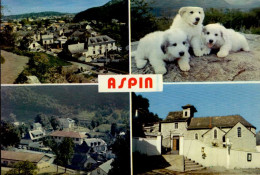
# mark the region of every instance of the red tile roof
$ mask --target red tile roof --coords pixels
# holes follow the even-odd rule
[[[54,131],[54,132],[49,135],[52,136],[63,137],[78,138],[83,138],[88,137],[84,135],[79,133],[80,132],[68,131]]]

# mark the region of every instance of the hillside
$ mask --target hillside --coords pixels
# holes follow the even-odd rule
[[[117,19],[121,22],[123,22],[127,23],[128,19],[128,1],[126,0],[111,0],[111,1],[102,6],[98,7],[91,8],[81,12],[75,15],[74,20],[76,22],[78,22],[84,20],[95,20],[103,22],[111,22],[111,19]]]
[[[3,86],[1,90],[1,101],[2,105],[1,116],[3,119],[7,119],[11,113],[15,114],[18,121],[24,121],[33,120],[37,114],[41,113],[49,116],[53,115],[61,117],[77,117],[81,119],[91,119],[94,115],[109,116],[115,113],[120,113],[116,110],[118,110],[123,113],[129,110],[129,95],[126,93],[98,93],[97,86],[38,86],[16,87],[7,87]]]
[[[46,11],[46,12],[29,13],[24,14],[14,15],[4,16],[3,18],[4,20],[11,19],[27,18],[36,18],[41,17],[56,16],[62,16],[70,13],[63,13],[50,11]]]
[[[204,10],[208,8],[213,8],[232,9],[239,9],[245,11],[246,11],[252,8],[258,7],[260,6],[260,2],[259,1],[255,1],[246,5],[244,5],[241,3],[235,4],[237,3],[232,4],[227,1],[223,0],[173,0],[175,1],[170,0],[166,0],[162,1],[158,0],[147,0],[147,1],[153,9],[152,13],[156,16],[175,16],[175,15],[181,7],[186,6],[196,6],[204,8]]]

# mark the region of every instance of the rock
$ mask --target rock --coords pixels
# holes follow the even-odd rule
[[[218,58],[215,54],[211,54],[207,56],[199,57],[192,56],[190,59],[190,63],[191,67],[190,71],[184,72],[180,70],[176,61],[167,63],[167,74],[163,76],[165,82],[183,82],[206,81],[256,81],[260,80],[260,35],[245,34],[246,39],[247,38],[251,52],[245,52],[244,51],[238,52],[231,52],[227,57],[223,58]],[[131,69],[132,74],[153,74],[154,72],[152,67],[149,63],[142,69],[137,69],[135,61],[132,56],[132,71]],[[133,42],[131,46],[132,47],[132,51],[136,50],[138,42]]]
[[[26,76],[27,80],[25,83],[28,84],[41,84],[41,83],[37,77],[35,76]]]

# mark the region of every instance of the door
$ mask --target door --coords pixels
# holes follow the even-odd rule
[[[174,136],[173,141],[173,149],[172,147],[173,151],[178,151],[179,149],[179,138],[175,138]]]

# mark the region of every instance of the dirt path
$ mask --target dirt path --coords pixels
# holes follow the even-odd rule
[[[13,84],[15,80],[18,76],[24,69],[25,65],[28,63],[29,59],[28,57],[22,56],[17,55],[10,52],[7,52],[3,50],[1,50],[1,54],[4,58],[5,60],[4,64],[1,64],[1,84]]]

